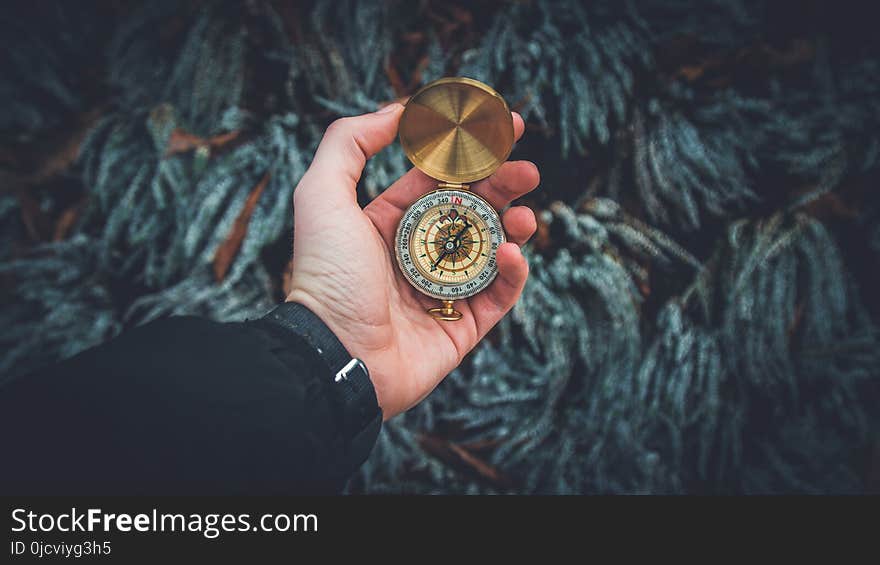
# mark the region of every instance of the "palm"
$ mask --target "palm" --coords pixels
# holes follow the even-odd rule
[[[418,170],[411,170],[363,210],[352,197],[357,174],[338,174],[331,177],[314,165],[303,178],[296,192],[293,275],[288,299],[303,303],[318,314],[353,354],[361,358],[368,366],[386,417],[403,411],[427,395],[497,321],[509,309],[522,286],[509,277],[525,279],[525,273],[512,272],[517,265],[525,266],[515,243],[506,244],[498,250],[499,278],[488,290],[467,301],[458,301],[455,307],[465,315],[459,322],[440,322],[425,312],[438,302],[416,291],[399,272],[391,253],[396,228],[407,206],[437,184]],[[537,184],[537,173],[532,164],[508,163],[490,180],[479,182],[473,188],[499,209],[514,197],[531,189]],[[526,240],[534,229],[534,219],[528,209],[512,208],[503,218],[511,242]],[[329,131],[314,161],[318,163],[330,135]],[[351,143],[366,143],[349,135]],[[362,169],[363,160],[349,172]],[[380,148],[391,140],[379,139]],[[365,154],[376,152],[365,148]]]

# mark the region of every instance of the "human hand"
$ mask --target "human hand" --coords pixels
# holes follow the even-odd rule
[[[356,200],[356,186],[367,160],[395,139],[403,106],[395,103],[375,113],[339,119],[328,128],[310,166],[294,192],[294,258],[288,300],[305,305],[323,320],[352,355],[362,360],[368,367],[385,420],[406,410],[427,396],[437,385],[513,306],[521,293],[528,274],[528,265],[519,248],[536,230],[536,219],[529,207],[511,207],[501,217],[508,241],[497,249],[498,276],[486,290],[469,299],[455,302],[464,318],[455,322],[438,321],[425,312],[438,302],[414,289],[399,271],[391,253],[398,224],[405,210],[419,197],[436,188],[437,182],[414,167],[362,210]],[[538,185],[539,175],[536,165],[526,161],[505,162],[491,177],[473,184],[470,188],[499,210]],[[516,139],[525,131],[521,116],[512,114]]]

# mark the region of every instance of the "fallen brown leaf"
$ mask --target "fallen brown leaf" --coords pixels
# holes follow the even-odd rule
[[[81,202],[80,202],[64,210],[59,216],[55,223],[55,226],[53,234],[53,241],[61,241],[65,239],[74,225],[79,216],[81,209]]]
[[[67,136],[63,137],[53,151],[47,154],[46,159],[42,162],[41,166],[29,180],[34,184],[39,183],[55,176],[69,169],[78,158],[81,145],[91,128],[103,112],[102,108],[96,108],[80,116],[77,124]]]
[[[268,171],[251,191],[242,210],[236,219],[227,237],[216,251],[213,262],[213,269],[217,282],[221,282],[225,277],[234,259],[237,254],[246,235],[250,220],[260,196],[268,183],[270,176]]]
[[[397,97],[401,97],[407,95],[407,88],[390,58],[386,63],[385,68],[385,73],[394,92]]]
[[[21,212],[22,220],[29,237],[36,242],[45,241],[47,230],[48,220],[45,214],[40,208],[38,201],[27,191],[23,190],[19,190],[17,194]]]
[[[512,482],[499,471],[460,445],[448,440],[439,437],[427,435],[420,435],[419,442],[425,450],[436,457],[449,463],[464,467],[470,470],[499,488],[508,488]]]
[[[209,148],[212,152],[222,148],[238,138],[241,132],[237,130],[221,134],[208,138],[204,138],[197,136],[177,127],[170,135],[165,154],[166,157],[203,148]]]
[[[103,108],[99,107],[90,110],[76,117],[72,124],[68,123],[58,130],[49,131],[37,140],[23,147],[14,149],[5,148],[2,153],[4,165],[11,170],[0,171],[0,187],[8,192],[24,189],[36,185],[41,185],[67,171],[77,160],[82,143],[94,124],[103,113]],[[18,170],[11,169],[17,165]]]
[[[530,90],[524,97],[517,101],[512,104],[511,109],[513,111],[519,112],[532,100],[533,96],[532,92]]]
[[[482,476],[496,483],[502,481],[502,477],[499,471],[472,454],[470,452],[454,443],[450,442],[448,446],[462,461],[471,467]]]
[[[407,86],[407,93],[411,93],[418,89],[422,80],[422,75],[424,71],[430,63],[430,58],[425,54],[419,61],[415,69]]]
[[[858,217],[859,210],[856,204],[848,201],[838,193],[834,192],[827,192],[807,203],[803,207],[804,211],[814,217],[824,222],[835,220],[842,220],[847,221]],[[808,186],[794,192],[797,193],[807,193],[815,188],[812,186]]]

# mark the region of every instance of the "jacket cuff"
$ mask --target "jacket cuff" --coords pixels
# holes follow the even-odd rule
[[[361,371],[357,368],[347,371],[344,378],[338,378],[339,372],[351,366],[352,356],[334,334],[319,317],[302,304],[287,302],[277,306],[261,319],[294,334],[311,346],[327,372],[326,377],[336,404],[340,407],[341,427],[347,450],[360,462],[366,459],[374,444],[382,423],[382,414],[367,367],[360,362]]]

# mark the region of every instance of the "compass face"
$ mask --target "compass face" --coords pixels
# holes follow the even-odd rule
[[[485,289],[497,275],[496,250],[505,240],[500,218],[495,210],[483,199],[469,191],[444,189],[429,193],[417,200],[405,213],[400,223],[395,242],[397,260],[402,271],[411,284],[426,295],[443,300],[452,300],[470,297]]]

